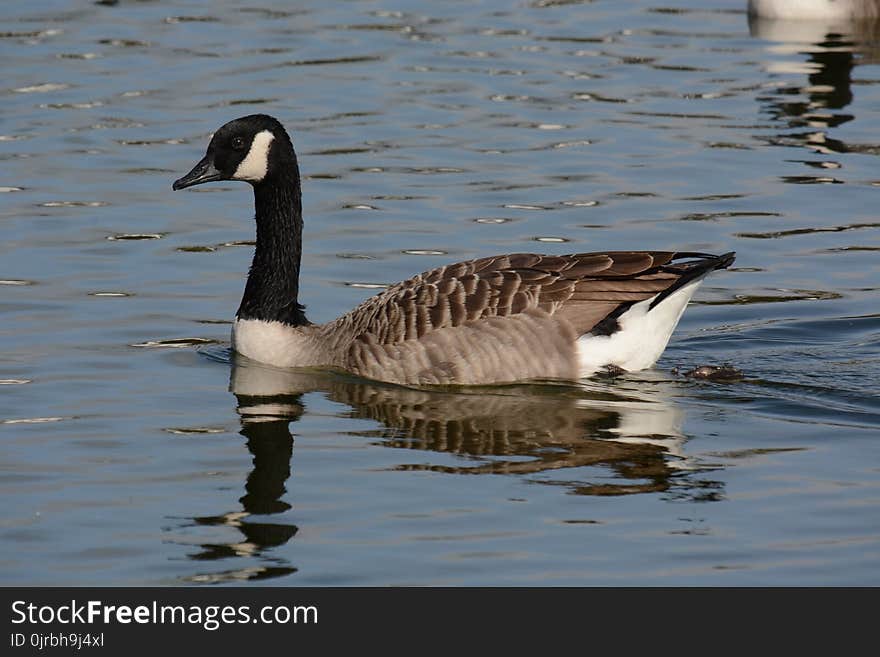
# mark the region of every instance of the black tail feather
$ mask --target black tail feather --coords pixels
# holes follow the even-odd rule
[[[691,252],[677,252],[670,264],[662,266],[661,270],[680,274],[680,278],[668,288],[656,296],[650,305],[648,310],[652,309],[665,299],[678,290],[689,283],[704,276],[712,271],[729,267],[735,260],[735,252],[729,252],[719,255]],[[683,263],[675,263],[680,259],[696,259]]]

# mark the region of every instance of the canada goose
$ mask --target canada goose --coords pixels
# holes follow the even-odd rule
[[[880,0],[748,0],[748,12],[750,16],[756,16],[773,19],[806,20],[838,20],[875,19],[880,17]]]
[[[735,261],[733,252],[718,256],[684,252],[629,252],[587,253],[558,256],[520,253],[494,256],[452,264],[420,274],[386,289],[336,320],[318,326],[308,321],[298,300],[302,226],[300,175],[292,142],[278,119],[265,115],[251,115],[228,122],[213,135],[204,158],[190,172],[173,183],[174,190],[217,180],[244,180],[253,185],[256,213],[256,247],[244,292],[232,330],[233,350],[251,359],[281,367],[309,366],[339,368],[367,378],[402,384],[484,384],[533,379],[578,379],[607,366],[624,370],[649,368],[659,358],[691,296],[704,276]]]

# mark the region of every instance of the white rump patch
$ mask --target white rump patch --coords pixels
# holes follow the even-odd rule
[[[233,176],[233,179],[255,182],[260,182],[265,176],[268,170],[268,157],[271,144],[274,138],[273,132],[267,130],[263,130],[255,135],[248,153],[244,160],[240,163]]]
[[[651,367],[660,357],[689,301],[702,281],[701,279],[687,284],[664,299],[652,309],[648,310],[655,296],[635,304],[618,318],[620,329],[611,335],[601,336],[587,334],[580,337],[576,342],[579,364],[579,377],[589,376],[605,366],[614,365],[628,371],[637,371]]]

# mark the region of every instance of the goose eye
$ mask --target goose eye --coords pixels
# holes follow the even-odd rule
[[[232,138],[231,145],[233,149],[238,150],[242,150],[244,147],[244,140],[240,137],[237,136]]]

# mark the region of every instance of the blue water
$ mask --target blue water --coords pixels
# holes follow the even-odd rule
[[[3,67],[0,152],[0,583],[10,585],[166,585],[251,582],[288,585],[880,585],[880,222],[877,218],[880,140],[880,32],[870,25],[748,24],[744,2],[372,2],[118,2],[73,3],[36,0],[5,7],[0,32]],[[170,184],[202,156],[211,132],[227,120],[256,111],[274,114],[291,130],[304,176],[305,245],[301,293],[312,321],[331,320],[386,285],[442,263],[511,251],[569,252],[635,248],[738,252],[734,267],[704,283],[654,370],[575,383],[436,392],[398,388],[325,372],[279,371],[233,360],[227,338],[253,247],[252,198],[247,186],[225,183],[172,194]],[[715,382],[683,375],[698,365],[724,363],[743,371],[742,380]]]

